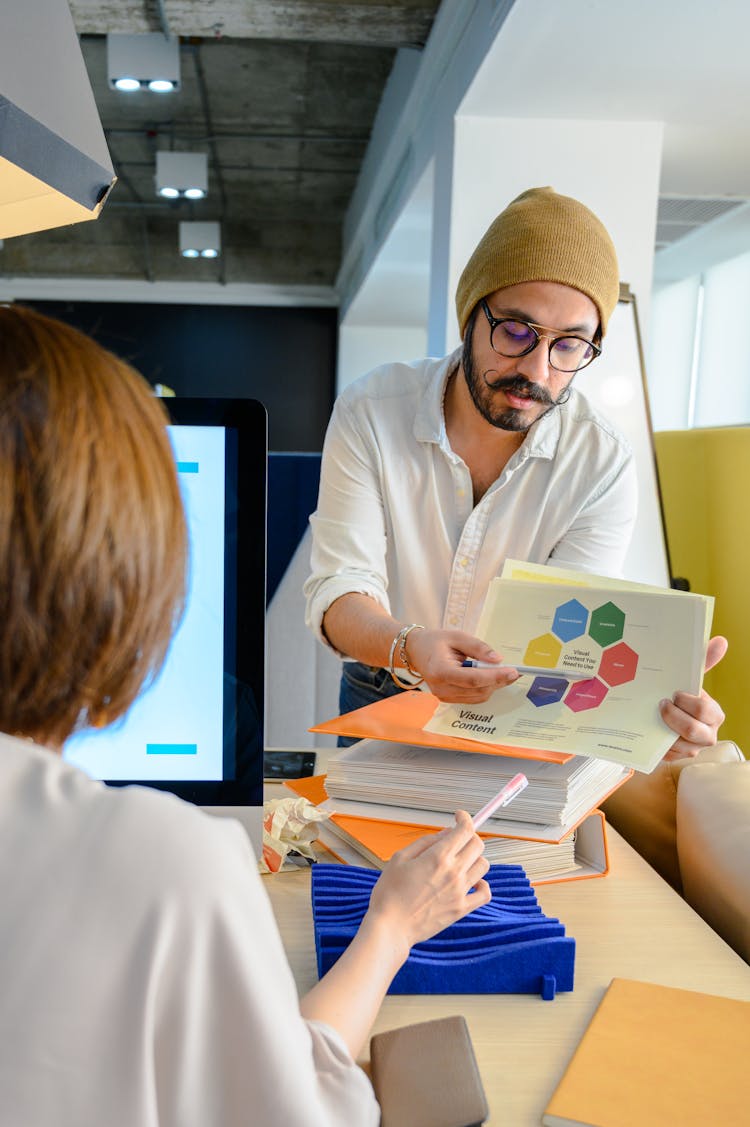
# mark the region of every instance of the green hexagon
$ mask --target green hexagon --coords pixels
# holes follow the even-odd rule
[[[625,614],[611,601],[592,611],[589,635],[603,647],[608,646],[621,640],[624,632]]]

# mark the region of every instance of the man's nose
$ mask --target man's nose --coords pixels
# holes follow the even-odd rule
[[[549,353],[549,343],[546,337],[540,337],[533,350],[518,359],[516,365],[518,372],[534,383],[546,383],[550,376]]]

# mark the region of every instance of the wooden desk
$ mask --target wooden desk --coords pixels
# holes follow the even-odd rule
[[[750,969],[611,828],[607,828],[612,870],[607,877],[541,887],[536,893],[546,915],[559,918],[576,941],[576,988],[546,1003],[537,996],[513,995],[396,996],[385,999],[373,1032],[459,1012],[468,1022],[490,1108],[489,1127],[539,1127],[544,1109],[609,981],[617,976],[644,980],[750,1000]],[[300,993],[317,981],[309,897],[309,871],[264,878]]]

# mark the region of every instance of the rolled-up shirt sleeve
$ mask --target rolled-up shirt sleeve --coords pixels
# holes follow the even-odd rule
[[[354,418],[346,402],[339,399],[334,408],[323,450],[318,508],[310,519],[312,533],[311,574],[305,584],[306,622],[324,644],[331,646],[321,628],[323,617],[333,602],[344,594],[361,593],[370,596],[390,612],[386,563],[386,529],[381,480],[381,457],[375,445]]]

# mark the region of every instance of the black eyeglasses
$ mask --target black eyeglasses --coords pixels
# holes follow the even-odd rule
[[[485,300],[481,299],[480,303],[490,325],[490,344],[497,354],[510,358],[517,358],[531,353],[543,338],[548,340],[549,365],[557,371],[573,373],[585,367],[601,354],[601,348],[587,339],[573,335],[554,335],[555,331],[537,324],[511,318],[498,319],[493,316]]]

